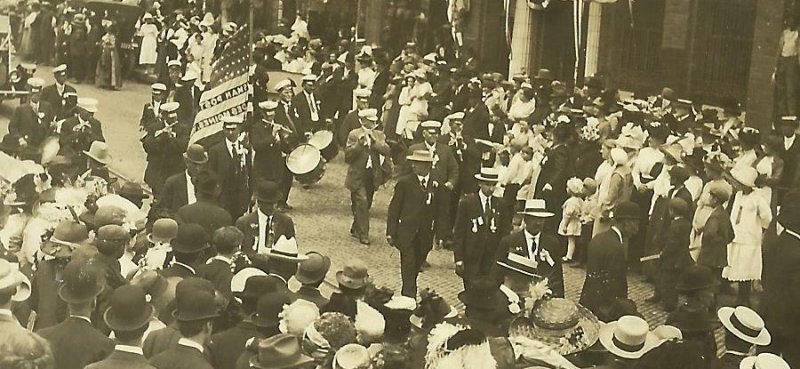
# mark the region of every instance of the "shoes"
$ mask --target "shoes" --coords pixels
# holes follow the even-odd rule
[[[371,243],[368,236],[359,236],[359,240],[361,244],[366,245],[370,245]]]
[[[350,231],[351,238],[352,237],[356,239],[360,239],[360,234],[356,230],[351,228]]]
[[[572,262],[572,258],[565,256],[562,258],[562,262],[564,263],[568,263]]]

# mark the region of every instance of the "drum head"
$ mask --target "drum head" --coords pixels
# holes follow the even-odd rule
[[[301,175],[309,173],[315,169],[316,169],[322,159],[319,149],[309,144],[302,144],[291,151],[286,160],[287,169],[295,175]]]
[[[332,142],[334,137],[333,132],[324,130],[314,133],[308,140],[308,144],[313,146],[320,150],[327,148]]]

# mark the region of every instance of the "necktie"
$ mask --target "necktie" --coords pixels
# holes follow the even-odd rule
[[[537,247],[536,237],[534,235],[530,240],[529,247],[528,245],[529,251],[529,257],[530,259],[535,260],[535,258]]]
[[[484,216],[486,221],[488,222],[490,219],[492,211],[491,206],[491,202],[490,197],[486,197],[484,207]]]
[[[312,117],[312,120],[319,120],[318,115],[315,98],[314,98],[313,94],[310,94],[306,96],[308,96],[310,113]]]
[[[427,189],[427,180],[426,178],[422,178],[421,181],[421,185],[424,190]]]

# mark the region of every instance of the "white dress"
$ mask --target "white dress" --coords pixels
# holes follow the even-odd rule
[[[728,266],[723,269],[722,276],[731,281],[748,281],[761,279],[762,265],[762,253],[761,249],[763,238],[763,232],[769,225],[772,219],[772,214],[769,204],[760,194],[753,192],[746,194],[740,192],[736,195],[731,212],[731,221],[734,231],[734,240],[728,246]]]
[[[771,172],[773,171],[774,157],[770,156],[766,156],[757,162],[756,169],[759,175],[762,175],[768,178],[772,177],[773,173]],[[754,191],[762,196],[768,204],[771,204],[772,198],[772,188],[768,186],[762,186]]]
[[[145,23],[140,27],[139,33],[142,37],[139,59],[139,64],[144,65],[149,65],[156,64],[157,58],[157,38],[159,31],[155,24]]]

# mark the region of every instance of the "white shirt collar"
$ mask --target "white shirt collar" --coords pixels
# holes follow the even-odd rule
[[[230,265],[233,263],[232,258],[227,257],[222,255],[217,255],[213,257],[212,260],[218,260],[226,263]]]
[[[789,137],[785,137],[784,135],[784,139],[785,149],[787,150],[792,146],[796,138],[796,135],[793,134],[793,135]]]
[[[115,344],[115,350],[118,351],[134,354],[142,355],[143,357],[143,350],[141,347],[135,346],[125,345],[121,344],[117,344],[116,346]]]
[[[523,229],[523,230],[526,240],[531,239],[538,240],[541,234],[542,233],[538,233],[534,235],[530,233],[526,230],[528,229]]]
[[[429,182],[429,176],[431,175],[421,176],[417,175],[418,179],[419,180],[421,184],[423,181],[424,180],[427,185]]]
[[[173,261],[173,265],[179,265],[191,271],[193,273],[191,274],[196,274],[196,270],[192,267],[191,266],[181,262],[175,261]]]
[[[74,315],[70,315],[70,318],[73,318],[83,320],[91,324],[91,319],[89,317]]]
[[[202,353],[204,352],[204,348],[203,345],[193,341],[186,338],[180,338],[178,342],[178,344],[184,346],[194,348],[198,350]]]
[[[194,185],[192,181],[192,179],[187,170],[185,173],[187,184],[187,204],[192,204],[196,202],[196,199]]]
[[[797,233],[786,228],[784,228],[784,232],[785,232],[790,235],[800,240],[800,234]]]
[[[620,242],[623,242],[623,237],[621,232],[618,227],[615,226],[611,226],[611,230],[612,230],[618,235]]]

